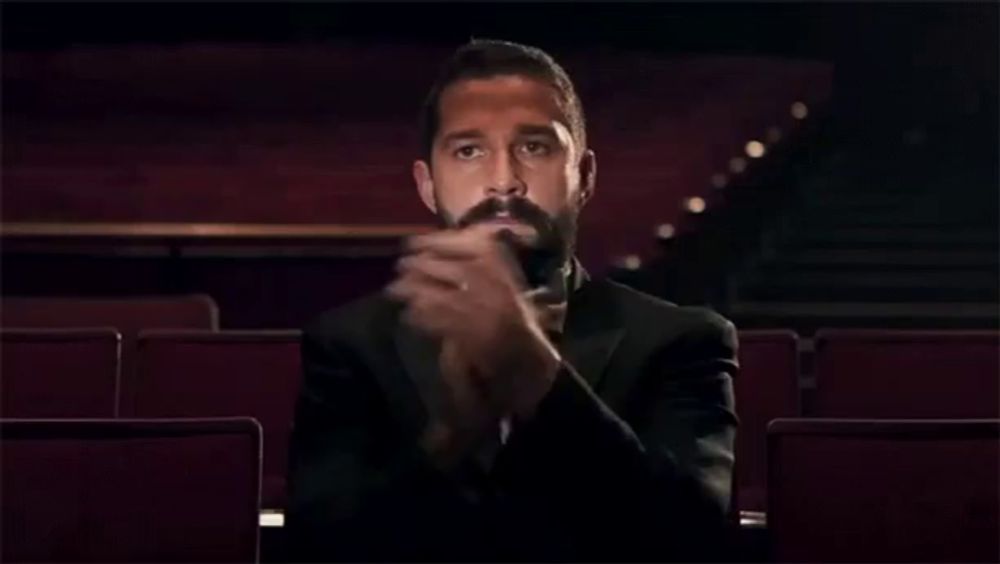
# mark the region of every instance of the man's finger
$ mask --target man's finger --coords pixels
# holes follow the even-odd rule
[[[407,250],[414,253],[429,252],[453,258],[476,258],[489,251],[495,243],[494,234],[497,230],[495,226],[489,226],[480,224],[459,230],[449,230],[411,237],[406,243]]]
[[[454,288],[444,284],[419,272],[407,272],[386,286],[384,291],[387,296],[398,301],[408,301],[423,293],[449,290],[454,291]]]
[[[422,276],[451,289],[461,289],[466,287],[472,274],[468,265],[452,260],[448,260],[426,253],[411,255],[399,260],[397,264],[397,269],[403,276],[410,275]]]
[[[453,308],[453,296],[441,290],[424,288],[409,299],[403,312],[403,320],[408,324],[427,333],[442,335],[448,333],[453,333],[459,330],[460,324]]]

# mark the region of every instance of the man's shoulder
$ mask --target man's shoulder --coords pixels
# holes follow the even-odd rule
[[[611,297],[625,321],[630,325],[653,324],[649,327],[663,326],[663,324],[694,330],[713,331],[720,332],[730,330],[733,326],[732,322],[713,310],[703,306],[683,306],[610,280],[598,282],[605,286],[607,295]]]
[[[737,332],[733,322],[709,308],[700,306],[682,306],[610,280],[603,280],[604,294],[611,301],[630,342],[641,350],[713,350],[730,357],[735,356],[738,346]]]

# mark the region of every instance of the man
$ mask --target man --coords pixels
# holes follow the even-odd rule
[[[694,560],[720,557],[732,478],[735,420],[731,377],[736,372],[734,327],[706,310],[681,308],[604,280],[591,280],[573,257],[577,215],[595,190],[596,158],[587,148],[582,107],[566,72],[539,49],[498,41],[473,41],[453,54],[428,97],[423,116],[423,155],[412,167],[421,201],[440,218],[444,230],[409,239],[395,280],[381,293],[324,315],[304,331],[304,377],[292,443],[288,525],[292,552],[304,560]]]

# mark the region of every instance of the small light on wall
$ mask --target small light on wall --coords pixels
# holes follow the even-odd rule
[[[711,186],[717,189],[725,188],[728,184],[728,177],[722,172],[713,174],[710,178],[710,182]]]
[[[619,267],[626,270],[635,271],[642,267],[642,259],[637,255],[631,254],[620,258],[617,262]]]
[[[782,133],[780,129],[776,126],[772,126],[767,129],[765,136],[766,141],[771,144],[777,143],[782,137]]]
[[[729,162],[729,168],[732,173],[738,174],[744,172],[747,166],[747,162],[744,158],[740,157],[733,157]]]
[[[808,116],[809,112],[808,106],[805,103],[797,101],[791,105],[790,111],[792,116],[793,117],[798,120],[803,120]]]
[[[748,156],[752,158],[760,158],[764,156],[766,152],[765,146],[760,141],[752,140],[747,143],[745,147],[745,151]]]
[[[693,197],[685,199],[685,209],[689,212],[695,214],[700,214],[704,212],[706,208],[706,203],[704,199],[699,197]]]
[[[656,237],[661,240],[669,240],[673,238],[676,233],[676,229],[672,224],[668,223],[664,223],[657,226],[656,231]]]

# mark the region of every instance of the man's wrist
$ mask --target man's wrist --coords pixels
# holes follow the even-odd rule
[[[542,349],[529,369],[532,373],[532,378],[525,380],[531,384],[525,386],[521,395],[517,399],[516,403],[513,407],[513,417],[520,422],[532,419],[538,406],[549,392],[562,366],[562,359],[555,347],[545,339]]]

